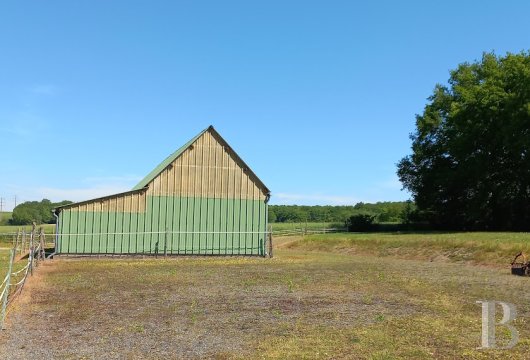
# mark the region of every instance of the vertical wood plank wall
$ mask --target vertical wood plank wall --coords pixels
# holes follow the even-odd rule
[[[263,255],[266,231],[267,212],[266,195],[243,164],[238,162],[231,149],[224,147],[212,133],[207,131],[147,185],[145,189],[63,208],[59,215],[59,253],[123,254],[164,253],[172,254]]]

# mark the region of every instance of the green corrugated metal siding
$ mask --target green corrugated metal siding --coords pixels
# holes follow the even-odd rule
[[[168,254],[226,255],[263,255],[266,232],[267,204],[260,200],[200,198],[196,197],[148,196],[146,211],[137,213],[117,211],[108,211],[92,212],[64,209],[59,214],[59,237],[58,254],[163,254],[165,249]]]

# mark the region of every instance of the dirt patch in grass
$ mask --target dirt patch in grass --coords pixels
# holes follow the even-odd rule
[[[452,263],[432,263],[340,254],[279,250],[274,259],[245,258],[113,259],[58,259],[40,268],[9,315],[8,330],[0,334],[0,357],[13,359],[40,358],[176,359],[187,358],[241,359],[264,358],[279,359],[292,358],[325,359],[348,358],[385,359],[448,358],[486,358],[483,352],[475,350],[480,341],[480,307],[475,304],[476,299],[493,299],[514,302],[522,320],[530,314],[527,279],[514,278],[502,271]],[[529,350],[528,342],[524,341],[509,354],[522,358]],[[520,326],[521,339],[530,338],[530,332]]]

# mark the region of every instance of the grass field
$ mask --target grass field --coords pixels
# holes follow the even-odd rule
[[[0,227],[0,233],[11,233],[15,232],[20,229],[21,230],[26,230],[26,233],[27,232],[31,231],[32,227],[31,225],[3,225],[1,226]],[[47,234],[51,234],[54,233],[55,229],[55,224],[41,224],[43,225],[38,225],[37,228],[42,227]]]
[[[0,212],[0,226],[3,225],[7,225],[9,220],[10,220],[12,216],[12,212]]]
[[[273,231],[296,230],[304,229],[306,228],[309,230],[319,230],[324,229],[337,228],[341,229],[345,227],[343,223],[335,223],[324,222],[320,223],[272,223],[268,225],[272,227]]]
[[[10,256],[10,250],[6,248],[1,248],[0,246],[0,283],[4,278],[7,272],[8,265]]]
[[[6,276],[8,268],[10,256],[10,251],[9,249],[0,247],[0,282],[3,281],[5,276]],[[27,259],[20,259],[21,255],[16,253],[15,258],[16,262],[15,260],[13,267],[13,271],[17,271],[22,268],[27,264]]]
[[[400,258],[434,261],[470,262],[476,264],[505,266],[510,263],[514,256],[521,251],[530,254],[530,233],[489,233],[471,232],[469,233],[369,233],[365,234],[353,233],[343,233],[307,236],[303,238],[293,238],[286,246],[293,249],[314,250],[321,251],[353,254],[358,253],[381,257],[386,257],[390,256]]]
[[[149,358],[284,359],[485,359],[527,358],[530,349],[530,330],[526,325],[530,312],[529,279],[511,276],[500,255],[479,256],[479,249],[496,249],[503,254],[527,245],[528,234],[463,234],[334,234],[278,239],[274,259],[253,258],[103,259],[59,259],[40,267],[24,294],[10,311],[8,330],[0,334],[0,357],[5,358]],[[487,299],[510,302],[516,305],[519,314],[515,324],[521,340],[512,350],[480,350],[481,308],[474,302]],[[429,252],[443,254],[449,249],[459,249],[472,257],[428,257]],[[499,330],[498,343],[506,339],[506,334]],[[475,261],[493,266],[470,265]]]
[[[0,227],[0,247],[7,247],[12,246],[13,242],[13,235],[19,230],[25,230],[28,235],[31,231],[33,227],[28,225],[24,226],[5,225]],[[55,232],[55,224],[44,224],[37,227],[38,228],[42,227],[44,231],[47,236],[49,242],[52,236]]]

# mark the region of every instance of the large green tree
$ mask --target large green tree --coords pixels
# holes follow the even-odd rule
[[[437,85],[422,114],[417,116],[415,132],[411,136],[413,154],[404,158],[398,163],[398,175],[404,187],[410,191],[418,208],[431,222],[440,227],[460,229],[513,230],[530,230],[530,52],[501,56],[486,52],[478,62],[461,64],[451,72],[448,86]]]
[[[11,223],[15,225],[23,225],[32,224],[32,222],[36,222],[37,224],[50,223],[54,223],[55,219],[52,213],[52,209],[59,206],[70,204],[72,202],[67,200],[57,203],[52,203],[49,199],[44,199],[39,202],[37,201],[25,202],[18,205],[14,208],[12,215]]]

